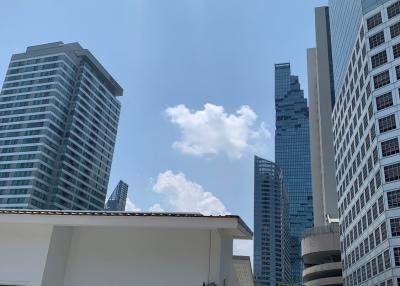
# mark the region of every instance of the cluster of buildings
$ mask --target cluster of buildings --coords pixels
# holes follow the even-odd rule
[[[252,239],[252,232],[239,217],[230,215],[217,217],[186,213],[124,213],[128,185],[121,180],[105,204],[121,104],[118,99],[124,91],[91,53],[76,43],[66,44],[60,42],[30,47],[23,53],[12,56],[0,97],[0,247],[0,251],[6,259],[0,259],[0,285],[34,286],[39,285],[127,285],[134,280],[139,285],[215,285],[260,286],[295,285],[318,286],[393,286],[400,283],[400,110],[400,0],[329,0],[329,6],[315,8],[315,47],[307,50],[308,76],[308,103],[300,86],[299,77],[292,75],[290,63],[275,64],[275,106],[276,110],[275,163],[257,156],[254,160],[254,250],[253,275],[248,257],[232,256],[232,239]]]
[[[67,44],[57,42],[27,48],[26,52],[12,56],[0,96],[0,253],[0,285],[11,286],[71,286],[84,285],[91,286],[127,285],[180,286],[196,285],[203,286],[227,285],[238,286],[253,286],[253,276],[249,257],[232,256],[233,239],[252,239],[252,232],[238,216],[206,216],[196,213],[156,213],[124,212],[129,186],[121,180],[105,203],[116,137],[121,105],[118,99],[124,93],[120,86],[90,52],[77,43]]]
[[[307,50],[308,74],[308,107],[300,89],[297,77],[291,76],[289,64],[279,64],[275,66],[276,145],[275,163],[255,157],[254,246],[254,276],[256,285],[303,284],[307,286],[327,285],[366,286],[392,286],[400,283],[400,157],[399,139],[400,41],[400,0],[330,0],[328,6],[315,9],[315,22],[316,38],[315,47]]]

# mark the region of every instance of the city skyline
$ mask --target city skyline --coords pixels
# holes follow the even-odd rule
[[[87,2],[79,4],[81,8],[73,13],[67,13],[73,5],[43,1],[34,5],[27,3],[21,17],[31,24],[16,23],[11,34],[5,27],[10,19],[7,15],[0,20],[4,22],[0,29],[7,40],[1,45],[0,73],[5,73],[10,56],[28,46],[55,41],[73,42],[77,41],[90,50],[123,87],[126,95],[123,99],[120,125],[109,187],[109,192],[121,178],[133,186],[129,209],[148,209],[181,210],[176,198],[181,190],[189,190],[194,198],[206,192],[211,192],[217,211],[239,213],[251,226],[253,197],[252,160],[254,153],[273,160],[274,107],[273,102],[273,65],[278,62],[291,61],[294,73],[299,74],[302,85],[306,87],[306,49],[314,42],[313,25],[314,6],[325,5],[327,1],[312,1],[300,4],[290,1],[265,4],[262,0],[249,5],[228,1],[198,3],[186,1],[183,8],[191,11],[189,15],[181,14],[181,1],[171,1],[166,5],[160,2],[158,8],[141,1],[132,2],[124,1],[119,6],[96,2],[95,6]],[[244,131],[251,131],[243,141],[256,140],[243,149],[231,144],[226,152],[218,145],[205,146],[197,156],[183,151],[184,144],[176,144],[187,133],[188,127],[175,124],[181,117],[175,117],[191,109],[189,119],[216,114],[220,121],[214,123],[225,122],[229,115],[234,115],[245,126]],[[288,4],[292,7],[289,12],[292,22],[282,23],[278,31],[271,31],[270,26],[278,20],[278,16],[286,15]],[[112,24],[98,20],[99,14],[106,18],[108,13],[121,15]],[[56,16],[45,12],[49,7],[56,8],[60,14]],[[212,11],[204,24],[201,10]],[[13,10],[16,3],[3,3],[5,10]],[[72,17],[68,23],[56,20],[64,15]],[[103,36],[92,32],[101,30],[110,37],[105,41]],[[297,26],[296,21],[305,21],[309,29]],[[212,44],[199,48],[198,41]],[[216,106],[223,107],[225,111],[215,110]],[[85,11],[93,11],[88,19]],[[260,136],[261,140],[257,141],[252,135]],[[286,33],[295,35],[281,38]],[[257,149],[263,140],[267,143]],[[247,104],[251,109],[240,108]],[[293,50],[294,42],[299,49]],[[47,23],[53,24],[45,30]],[[181,104],[187,108],[176,108]],[[250,110],[258,116],[256,120]],[[189,205],[192,210],[199,207]],[[244,22],[235,20],[243,17]],[[157,17],[149,17],[153,12]],[[32,30],[43,32],[34,34]],[[243,116],[235,114],[239,110]],[[211,104],[205,109],[206,102]]]

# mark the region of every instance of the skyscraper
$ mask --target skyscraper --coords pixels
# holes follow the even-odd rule
[[[329,13],[328,7],[317,7],[315,12],[316,47],[307,50],[308,66],[308,85],[311,157],[312,173],[312,185],[314,217],[314,227],[305,231],[302,236],[302,256],[304,264],[303,279],[305,286],[318,285],[342,285],[342,274],[337,203],[332,128],[332,112],[334,101],[334,90],[331,48]]]
[[[67,44],[58,42],[36,46],[28,47],[25,53],[13,54],[6,76],[0,97],[0,208],[74,209],[97,210],[103,209],[106,195],[120,111],[120,103],[116,96],[122,96],[123,90],[88,50],[84,49],[77,43]]]
[[[356,23],[354,37],[344,45],[352,47],[348,50],[333,45],[333,54],[341,55],[346,61],[336,67],[344,76],[335,78],[336,92],[336,101],[333,112],[333,128],[339,215],[340,229],[340,238],[344,281],[346,285],[394,285],[400,272],[400,210],[399,197],[400,178],[399,121],[400,37],[400,1],[388,0],[359,0],[358,10],[352,15],[343,12],[346,8],[346,1],[332,0],[328,4],[337,7],[330,15],[332,26],[347,22],[356,14],[360,16]],[[340,38],[341,35],[335,35],[339,29],[332,29],[332,38]]]
[[[297,77],[292,75],[289,63],[275,65],[275,95],[276,117],[275,148],[275,155],[276,163],[281,169],[283,176],[284,185],[287,190],[289,207],[290,235],[290,256],[292,276],[291,283],[302,284],[302,264],[300,244],[300,239],[301,235],[304,230],[313,226],[313,214],[311,180],[310,146],[309,133],[309,117],[307,103]]]
[[[325,225],[329,218],[338,218],[335,172],[335,166],[333,144],[332,121],[332,111],[335,98],[334,91],[330,34],[329,11],[328,7],[320,7],[315,9],[316,48],[307,49],[308,67],[308,90],[309,106],[310,138],[310,145],[312,173],[312,183],[314,223],[315,227]]]
[[[260,286],[268,285],[272,286],[276,286],[282,283],[290,283],[290,268],[288,224],[288,208],[287,195],[283,185],[282,174],[278,166],[272,162],[255,156],[254,167],[254,271],[255,285]]]
[[[126,203],[128,190],[128,184],[127,184],[121,180],[120,180],[118,184],[110,196],[105,206],[105,210],[110,211],[124,211]]]

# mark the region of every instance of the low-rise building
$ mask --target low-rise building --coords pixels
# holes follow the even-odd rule
[[[313,228],[308,230],[303,233],[302,242],[302,258],[304,263],[303,278],[305,286],[338,286],[343,285],[342,278],[342,272],[339,237],[339,226],[337,222],[322,226]]]
[[[254,278],[252,272],[251,262],[249,256],[233,256],[233,264],[236,275],[238,282],[238,286],[254,286]]]
[[[37,286],[104,286],[117,285],[186,286],[219,285],[240,286],[233,265],[232,251],[233,239],[252,239],[252,232],[238,216],[204,216],[200,214],[180,213],[156,213],[45,211],[11,210],[0,210],[0,285]]]

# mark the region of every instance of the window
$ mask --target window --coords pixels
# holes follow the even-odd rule
[[[384,253],[384,257],[385,267],[386,269],[390,268],[390,257],[389,250],[386,250]]]
[[[370,49],[377,47],[385,42],[384,32],[382,31],[379,32],[375,34],[370,37],[369,36],[369,41]],[[400,30],[400,27],[399,28]]]
[[[372,232],[369,236],[370,250],[371,250],[375,247],[374,242],[374,236]]]
[[[400,79],[400,66],[396,66],[395,69],[396,74],[396,78],[397,80]]]
[[[393,54],[394,59],[398,58],[399,56],[400,58],[400,44],[396,44],[395,46],[394,44],[392,48]]]
[[[384,94],[376,97],[376,103],[377,109],[378,111],[391,106],[393,105],[393,101],[392,94],[391,92]]]
[[[380,255],[377,257],[378,271],[380,273],[384,270],[383,255],[382,253],[381,255]]]
[[[379,245],[381,242],[380,232],[380,228],[376,228],[378,229],[375,229],[375,245]]]
[[[373,220],[376,220],[378,216],[378,210],[377,205],[376,203],[372,205]]]
[[[368,238],[366,238],[363,243],[364,243],[364,251],[366,255],[369,251],[369,249]]]
[[[376,14],[367,19],[367,29],[370,30],[379,25],[382,23],[382,19],[381,14],[380,12]]]
[[[375,276],[377,273],[377,268],[376,261],[377,259],[375,258],[371,260],[372,268],[372,274]]]
[[[400,218],[392,218],[394,219],[390,219],[391,233],[393,238],[394,237],[400,236]]]
[[[384,209],[383,196],[380,196],[378,200],[378,206],[379,214],[383,213]]]
[[[378,189],[381,185],[381,178],[380,171],[378,170],[375,176],[375,181],[376,189]]]
[[[399,153],[400,149],[399,151],[398,137],[382,142],[381,144],[382,154],[383,157],[385,157]]]
[[[384,242],[387,238],[387,235],[386,224],[387,223],[383,222],[380,227],[381,229],[382,242],[383,240]]]
[[[397,190],[393,191],[387,192],[387,196],[388,204],[389,209],[394,208],[400,207],[400,190]]]
[[[367,262],[366,266],[367,270],[367,278],[371,278],[371,262]],[[347,282],[346,285],[348,285]]]
[[[376,90],[377,89],[386,85],[390,84],[390,77],[388,69],[387,71],[381,72],[383,73],[378,74],[373,77],[374,82],[374,86]]]
[[[394,250],[394,258],[395,266],[400,266],[400,247],[396,247],[392,250]]]
[[[392,130],[396,128],[396,124],[395,115],[393,114],[386,117],[379,119],[379,129],[381,133],[386,132]]]
[[[398,1],[393,4],[389,6],[388,7],[387,9],[388,19],[390,19],[394,17],[399,14],[400,14],[400,1]]]
[[[389,165],[384,167],[384,169],[385,181],[388,182],[395,181],[400,179],[400,163],[394,163],[396,164]]]
[[[372,67],[373,68],[379,67],[380,66],[386,63],[387,63],[387,55],[386,50],[383,51],[376,54],[371,57]]]
[[[395,24],[391,26],[390,25],[390,30],[391,38],[394,38],[400,35],[400,22],[399,22]]]

